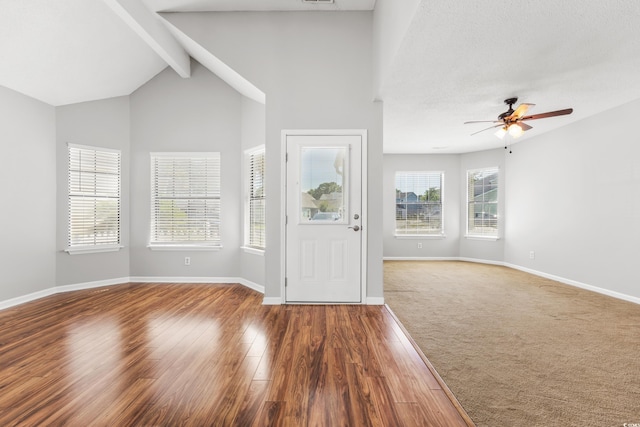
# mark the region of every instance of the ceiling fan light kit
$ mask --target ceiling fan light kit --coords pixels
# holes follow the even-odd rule
[[[521,103],[514,111],[513,106],[519,98],[514,97],[505,99],[504,103],[509,106],[508,110],[502,113],[493,121],[468,121],[463,124],[478,123],[494,123],[494,125],[488,128],[472,133],[472,135],[491,129],[500,128],[494,133],[498,138],[503,139],[507,133],[513,138],[518,138],[526,131],[533,127],[523,122],[525,121],[571,114],[574,110],[571,108],[549,112],[534,115],[524,116],[530,108],[535,106],[535,104]]]
[[[505,135],[509,134],[512,138],[519,138],[524,133],[524,129],[517,123],[514,123],[506,127],[506,125],[502,127],[494,134],[500,139],[504,139]]]

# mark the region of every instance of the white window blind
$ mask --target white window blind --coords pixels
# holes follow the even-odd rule
[[[265,249],[266,245],[265,232],[265,208],[266,204],[265,181],[265,149],[263,147],[248,153],[248,171],[249,175],[248,179],[249,183],[248,194],[248,235],[245,244],[252,248],[261,249]]]
[[[468,203],[467,216],[467,235],[498,237],[498,183],[499,171],[498,167],[487,168],[467,171],[467,199]]]
[[[68,245],[70,250],[86,247],[113,246],[120,244],[120,211],[121,151],[70,144],[68,148],[69,161],[68,180],[68,208],[69,212]]]
[[[443,186],[444,177],[442,172],[417,171],[419,172],[397,172],[395,177],[396,199],[395,203],[396,217],[396,235],[441,235],[444,231],[442,210]]]
[[[152,190],[151,205],[151,222],[150,245],[200,246],[204,245],[219,246],[221,242],[220,235],[220,153],[213,152],[209,153],[151,153]]]

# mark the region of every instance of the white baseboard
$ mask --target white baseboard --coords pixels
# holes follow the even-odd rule
[[[501,266],[505,266],[505,263],[501,261],[488,260],[469,258],[461,257],[457,259],[460,260],[458,261],[477,263],[493,265]]]
[[[457,261],[462,260],[458,257],[383,257],[383,261]]]
[[[263,301],[263,305],[282,305],[283,303],[281,298],[279,297],[264,297]]]
[[[240,277],[154,277],[136,276],[130,278],[130,282],[135,283],[187,283],[191,284],[208,283],[216,284],[233,283],[237,283],[256,291],[264,294],[264,286]]]
[[[514,264],[504,263],[505,266],[514,269],[518,270],[541,277],[556,281],[565,284],[587,290],[605,295],[630,302],[640,304],[640,298],[629,295],[583,283],[574,280],[568,279],[550,274],[531,269]]]
[[[49,296],[60,293],[128,283],[212,283],[216,284],[229,283],[237,283],[256,291],[264,294],[264,286],[239,277],[150,277],[137,276],[133,277],[125,277],[73,284],[67,285],[57,286],[22,296],[3,301],[0,301],[0,310],[8,308]]]
[[[598,293],[633,303],[640,304],[640,298],[610,290],[586,284],[573,280],[527,268],[514,264],[507,263],[500,261],[485,260],[472,258],[458,257],[449,257],[445,258],[431,257],[422,258],[410,257],[385,257],[384,260],[401,261],[460,261],[477,263],[503,266],[521,271],[572,286]]]
[[[64,285],[55,287],[53,293],[61,293],[94,288],[106,286],[109,286],[131,282],[129,277],[121,277],[123,278],[108,279],[104,280],[81,283],[68,285]]]
[[[384,299],[384,297],[367,297],[366,300],[366,304],[369,305],[383,305],[385,304]]]
[[[6,309],[15,306],[32,301],[49,296],[55,294],[55,287],[17,297],[4,301],[0,301],[0,310]]]
[[[106,286],[125,283],[129,281],[128,276],[123,278],[119,278],[88,282],[69,285],[56,286],[43,290],[22,296],[3,301],[0,301],[0,310],[8,308],[60,293]]]
[[[134,276],[129,278],[129,281],[133,283],[170,283],[201,284],[210,283],[214,284],[235,283],[240,283],[243,279],[236,277],[182,277],[160,276]]]
[[[246,287],[261,293],[264,294],[265,292],[264,286],[248,280],[242,278],[238,278],[238,282],[236,283],[239,283]]]

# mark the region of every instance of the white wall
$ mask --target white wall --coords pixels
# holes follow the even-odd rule
[[[134,277],[183,277],[216,278],[239,277],[242,217],[241,206],[242,192],[240,171],[241,159],[241,96],[216,76],[196,62],[192,62],[192,76],[184,80],[168,67],[130,96],[131,126],[131,230],[130,242],[131,262],[130,274]],[[202,152],[206,151],[221,152],[221,237],[223,248],[219,251],[152,251],[148,248],[150,228],[150,152]],[[186,267],[183,259],[187,256],[191,258],[191,265]]]
[[[0,215],[2,242],[0,249],[0,269],[2,276],[0,283],[0,302],[44,290],[55,286],[56,181],[55,112],[53,107],[0,86],[0,142],[2,149],[0,160],[0,180],[3,184],[3,194]]]
[[[242,97],[241,108],[242,108],[241,125],[241,137],[242,151],[248,150],[265,144],[265,105],[254,101],[246,97]],[[265,255],[241,251],[241,277],[254,283],[259,285],[264,286],[265,282]],[[247,177],[247,172],[243,163],[239,169],[243,172],[242,177],[243,189],[248,188]],[[245,210],[245,202],[244,198],[241,202],[241,209]],[[241,230],[244,241],[244,228]],[[241,158],[241,162],[244,163],[244,158]],[[270,166],[265,164],[265,169]]]
[[[129,276],[129,153],[130,146],[129,129],[129,97],[125,96],[103,100],[56,107],[57,197],[56,262],[57,263],[56,286],[70,285],[110,279],[125,278]],[[63,251],[67,248],[68,238],[68,143],[86,145],[121,150],[121,243],[124,247],[120,251],[114,252],[70,255]]]
[[[640,111],[640,100],[514,145],[512,154],[507,157],[506,172],[506,232],[505,261],[511,264],[634,297],[640,297],[640,285],[637,264],[640,258],[640,139],[637,133],[632,131]],[[529,251],[535,251],[535,259],[529,259]]]
[[[383,185],[384,223],[383,233],[384,237],[384,258],[446,258],[459,256],[459,239],[461,235],[461,192],[465,193],[460,180],[460,155],[455,154],[445,155],[440,154],[436,155],[418,154],[411,155],[403,154],[384,154],[384,160]],[[444,172],[443,201],[443,214],[445,238],[399,238],[395,236],[395,174],[402,171],[439,171]],[[422,243],[422,249],[417,249],[417,243]]]
[[[368,254],[368,297],[382,298],[382,235],[375,230],[382,230],[382,194],[376,190],[382,188],[382,175],[374,171],[382,171],[382,104],[372,102],[372,12],[331,13],[303,12],[281,13],[184,13],[164,15],[171,23],[251,82],[266,94],[266,123],[267,201],[267,235],[269,247],[265,254],[266,270],[265,298],[276,299],[281,298],[281,200],[281,130],[286,129],[367,129],[369,138],[368,165],[371,172],[368,177],[369,227]]]

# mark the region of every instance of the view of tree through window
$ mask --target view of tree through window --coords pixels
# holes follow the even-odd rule
[[[467,221],[467,232],[469,235],[498,236],[498,181],[499,171],[497,167],[467,171],[467,198],[468,202]]]
[[[396,199],[395,205],[396,219],[396,235],[435,235],[443,233],[442,200],[443,172],[397,172],[395,177]]]
[[[345,147],[304,147],[301,153],[302,165],[300,173],[301,188],[303,192],[300,199],[301,219],[311,221],[338,221],[344,219],[345,211],[345,195],[342,184],[345,178],[345,158],[347,154]]]

